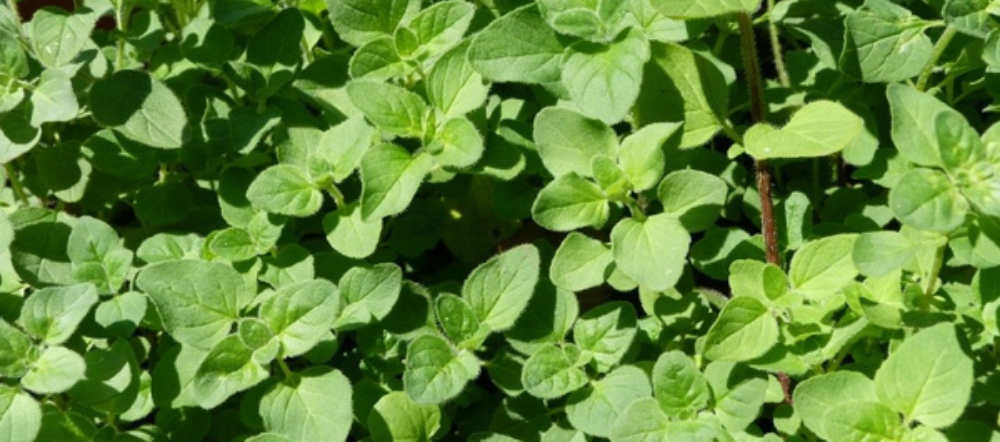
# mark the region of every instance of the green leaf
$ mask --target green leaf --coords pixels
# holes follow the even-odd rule
[[[302,14],[296,8],[288,8],[282,10],[263,27],[253,34],[247,43],[246,56],[246,61],[262,68],[266,72],[281,67],[293,67],[301,62],[301,48],[305,23]]]
[[[679,143],[682,125],[678,123],[654,123],[641,128],[630,135],[624,138],[618,150],[618,162],[629,181],[633,190],[641,192],[655,187],[662,177],[666,163],[664,151],[667,145],[674,147]]]
[[[341,301],[338,289],[333,283],[320,279],[283,285],[272,295],[268,297],[261,303],[259,313],[261,318],[273,333],[279,338],[282,348],[281,356],[286,358],[300,355],[312,349],[323,337],[322,332],[330,329],[338,316]]]
[[[611,431],[610,440],[614,442],[688,441],[706,442],[721,439],[724,435],[721,428],[717,428],[719,424],[712,424],[702,421],[670,421],[661,409],[656,401],[652,399],[645,399],[633,403],[616,422]]]
[[[542,110],[535,118],[533,138],[537,144],[539,154],[545,167],[553,176],[558,177],[573,172],[584,177],[593,177],[591,164],[594,157],[601,155],[614,159],[617,146],[617,138],[614,131],[601,121],[590,119],[575,111],[559,107],[550,107]]]
[[[550,230],[565,232],[585,227],[599,228],[609,219],[610,208],[608,199],[597,185],[573,172],[560,176],[548,184],[540,191],[531,209],[533,219],[540,225]]]
[[[72,14],[55,7],[47,7],[38,11],[32,18],[30,40],[34,49],[34,55],[45,65],[50,68],[55,68],[72,62],[90,41],[90,34],[94,27],[97,16],[90,13]]]
[[[244,281],[233,268],[220,263],[191,260],[177,260],[150,265],[140,272],[136,279],[137,287],[148,295],[157,309],[165,331],[180,343],[207,350],[225,338],[243,306],[249,303],[252,295],[247,294]]]
[[[613,261],[613,256],[609,247],[597,240],[577,232],[572,232],[562,242],[554,255],[549,271],[549,276],[557,287],[578,292],[601,285],[610,274]]]
[[[430,156],[421,154],[414,157],[400,146],[393,144],[382,144],[369,150],[362,159],[360,169],[362,183],[361,210],[362,218],[366,220],[383,218],[401,213],[407,208],[418,190],[424,178],[430,170],[433,164]]]
[[[359,165],[364,155],[370,147],[376,131],[365,122],[364,118],[360,116],[354,116],[324,132],[319,144],[324,147],[321,152],[333,168],[332,174],[336,182],[342,181],[352,174]]]
[[[28,369],[32,361],[35,357],[35,350],[29,337],[24,333],[0,318],[0,377],[17,378],[21,377]]]
[[[900,233],[891,231],[864,232],[857,238],[852,255],[854,264],[861,274],[872,277],[880,277],[902,268],[915,256],[917,249],[910,239]]]
[[[184,130],[187,123],[187,116],[179,100],[165,84],[142,71],[122,70],[96,82],[91,89],[89,101],[94,118],[102,125],[113,128],[127,138],[152,147],[166,149],[176,149],[181,147],[184,141]]]
[[[854,280],[858,273],[854,265],[852,257],[857,235],[836,235],[808,243],[799,250],[792,259],[788,274],[789,280],[794,288],[808,297],[815,299],[825,298],[834,294],[849,282]]]
[[[326,0],[326,4],[329,10],[329,17],[338,35],[347,42],[358,47],[375,38],[382,36],[391,36],[399,24],[415,14],[420,10],[420,0]]]
[[[387,316],[395,305],[400,296],[403,280],[402,270],[394,264],[384,263],[370,267],[356,266],[351,268],[342,276],[339,282],[340,293],[344,303],[336,323],[338,329],[353,326],[367,324],[375,320],[381,320]]]
[[[973,380],[973,363],[960,346],[955,326],[951,324],[939,324],[921,331],[907,339],[886,360],[875,375],[875,384],[879,399],[894,410],[904,415],[907,422],[914,420],[932,428],[945,428],[954,423],[962,414],[969,401]]]
[[[676,418],[686,418],[694,415],[699,411],[707,407],[711,398],[711,393],[708,383],[691,358],[678,351],[671,351],[660,355],[655,364],[652,371],[652,379],[653,391],[662,411],[668,416]]]
[[[420,96],[400,86],[367,80],[355,80],[348,84],[346,90],[351,102],[364,113],[366,117],[381,129],[393,134],[406,137],[421,137],[424,133],[424,120],[427,113],[427,105]]]
[[[432,436],[441,428],[442,420],[441,410],[438,406],[415,403],[406,393],[397,391],[381,397],[375,404],[371,413],[368,418],[367,426],[371,434],[373,442],[411,441],[418,442],[432,440]]]
[[[254,179],[247,191],[247,197],[254,207],[272,213],[300,217],[306,217],[314,214],[322,207],[323,197],[321,193],[300,168],[290,165],[279,164],[269,167]]]
[[[705,336],[704,354],[708,359],[730,361],[746,361],[760,357],[777,344],[779,335],[778,324],[768,308],[761,301],[751,297],[736,297],[726,303],[715,322]]]
[[[625,118],[638,96],[643,77],[643,66],[650,58],[648,42],[640,32],[633,30],[621,34],[616,40],[608,44],[600,44],[582,41],[569,47],[564,57],[561,80],[574,104],[578,106],[584,115],[600,120],[608,124],[616,123]]]
[[[607,372],[619,364],[632,344],[637,334],[637,315],[635,309],[631,304],[623,302],[607,302],[587,312],[578,319],[573,329],[573,342],[586,354],[592,357],[598,372]]]
[[[802,419],[803,424],[817,435],[824,439],[830,439],[834,437],[826,427],[827,421],[826,416],[829,411],[841,404],[860,402],[876,402],[875,386],[873,381],[864,375],[856,372],[848,371],[840,371],[809,378],[796,386],[793,395],[793,402],[796,412]]]
[[[487,327],[482,327],[475,313],[466,301],[459,297],[445,292],[435,299],[435,311],[438,322],[445,335],[455,344],[463,348],[473,349],[478,346],[490,331]]]
[[[250,388],[266,379],[269,375],[269,371],[260,366],[253,358],[253,349],[247,347],[237,335],[229,335],[215,345],[208,353],[196,372],[192,383],[194,398],[201,407],[207,409],[215,408],[236,393]]]
[[[482,157],[484,149],[483,139],[473,123],[463,116],[447,120],[435,133],[433,141],[429,144],[428,149],[432,154],[437,163],[443,166],[460,169],[472,166]]]
[[[475,10],[474,6],[464,1],[456,0],[448,0],[431,5],[418,13],[406,24],[406,28],[412,31],[416,38],[418,49],[411,55],[417,57],[434,57],[441,54],[461,41],[473,18]]]
[[[53,285],[67,285],[75,283],[66,245],[75,219],[59,212],[31,208],[17,210],[9,218],[15,230],[15,235],[10,247],[11,259],[14,269],[22,280],[36,287],[43,287]]]
[[[239,228],[228,228],[210,235],[207,246],[212,253],[217,256],[234,261],[241,261],[253,258],[258,254],[255,245],[254,240],[246,230]]]
[[[575,391],[568,399],[566,409],[567,418],[574,428],[596,437],[609,437],[615,423],[630,405],[651,395],[650,382],[645,372],[636,366],[622,366],[609,373],[603,378],[592,383],[589,387]]]
[[[586,385],[588,379],[587,375],[580,367],[580,350],[570,345],[563,347],[553,344],[542,347],[535,351],[524,364],[521,381],[527,392],[533,396],[543,399],[555,399],[570,393]]]
[[[426,89],[429,102],[447,117],[454,117],[461,116],[481,107],[485,102],[490,88],[485,84],[482,75],[473,70],[466,56],[469,50],[471,39],[448,51],[435,62],[433,68],[427,73]]]
[[[496,331],[502,331],[511,327],[522,313],[531,298],[539,279],[540,259],[538,249],[531,245],[523,245],[508,250],[480,265],[473,270],[462,286],[462,296],[471,306],[481,322]]]
[[[4,435],[6,441],[13,442],[34,442],[38,436],[42,421],[42,411],[38,403],[28,394],[4,385],[0,385],[0,434]]]
[[[776,128],[765,123],[753,126],[744,136],[745,147],[748,154],[758,160],[781,158],[807,158],[824,156],[839,152],[854,143],[865,127],[862,119],[840,104],[829,101],[815,101],[806,105],[796,112],[784,127]]]
[[[679,18],[692,18],[709,17],[728,14],[735,12],[751,12],[755,11],[760,3],[760,0],[653,0],[652,5],[665,15],[670,17]]]
[[[352,407],[353,392],[350,382],[340,371],[321,367],[315,367],[276,384],[264,394],[260,402],[259,411],[265,431],[286,437],[289,441],[300,442],[312,441],[321,442],[341,442],[346,440],[353,420]]]
[[[7,79],[15,78],[20,79],[24,78],[30,74],[27,54],[15,35],[4,33],[0,40],[0,77]]]
[[[844,404],[839,404],[828,411],[824,418],[825,422],[824,427],[829,433],[831,442],[862,442],[878,440],[890,440],[896,437],[900,428],[899,416],[885,405],[878,402],[851,402]]]
[[[77,117],[79,106],[69,75],[60,70],[52,69],[43,72],[40,78],[38,87],[34,89],[30,99],[32,107],[31,125],[38,127],[45,123],[70,121]]]
[[[361,210],[357,204],[351,204],[337,209],[335,212],[331,212],[324,216],[323,225],[327,240],[336,251],[346,256],[357,259],[362,259],[369,256],[376,251],[382,232],[383,224],[381,219],[373,219],[365,220],[361,215]]]
[[[725,361],[716,361],[705,367],[704,373],[713,392],[715,413],[724,426],[731,432],[743,431],[757,418],[765,401],[768,385],[767,377],[762,373],[751,370],[746,365]]]
[[[523,354],[528,355],[544,345],[563,341],[566,335],[571,329],[579,314],[580,306],[576,296],[573,292],[557,288],[548,283],[545,279],[541,279],[537,288],[523,314],[518,320],[513,327],[505,332],[505,336],[513,349]]]
[[[32,293],[25,302],[21,310],[21,321],[29,334],[47,344],[52,345],[60,344],[70,339],[79,325],[98,301],[98,297],[95,287],[89,284],[78,284],[70,286],[45,288]]]
[[[134,351],[127,340],[117,340],[107,349],[91,348],[84,354],[86,369],[85,378],[76,383],[69,391],[70,396],[78,406],[84,406],[100,412],[117,414],[124,413],[135,402],[140,388],[138,363]]]
[[[0,162],[4,163],[8,163],[29,151],[37,144],[40,139],[42,131],[32,126],[27,116],[24,112],[18,111],[4,112],[0,117]]]
[[[403,381],[407,394],[416,402],[422,404],[439,404],[447,401],[458,395],[468,382],[476,378],[480,370],[480,363],[472,353],[467,350],[457,350],[441,337],[431,334],[425,334],[412,341],[407,348],[406,369],[403,375]]]
[[[185,58],[195,63],[212,68],[220,68],[222,64],[233,56],[235,40],[232,34],[221,24],[205,17],[195,17],[184,27],[180,42],[180,49]]]
[[[84,216],[78,219],[77,223],[72,227],[67,246],[67,255],[74,263],[95,262],[101,263],[110,252],[121,248],[120,240],[116,231],[105,222],[88,216]]]
[[[641,285],[651,290],[660,291],[673,287],[679,279],[683,270],[690,242],[690,235],[674,217],[664,214],[658,214],[641,221],[629,218],[621,220],[613,229],[611,233],[613,254],[616,265],[623,273]]]
[[[544,83],[554,83],[560,81],[564,48],[556,34],[545,22],[535,5],[530,4],[517,9],[494,21],[474,37],[468,51],[468,60],[472,67],[486,79],[497,82]]]
[[[634,109],[635,123],[640,127],[657,122],[684,123],[684,131],[680,144],[682,148],[697,147],[709,141],[720,130],[728,112],[729,88],[725,77],[718,66],[707,58],[681,45],[656,43],[651,43],[651,62],[645,65],[642,87]]]
[[[80,380],[85,377],[85,359],[75,352],[60,346],[54,346],[48,348],[41,353],[31,369],[24,376],[21,380],[22,385],[27,389],[37,394],[45,394],[62,393],[68,390]]]
[[[840,65],[844,71],[866,82],[892,82],[905,80],[918,75],[931,62],[933,47],[931,40],[923,33],[927,23],[905,8],[887,0],[869,0],[860,8],[848,14],[845,23],[846,28],[844,52],[841,56]]]
[[[959,190],[944,173],[932,169],[917,168],[904,173],[889,191],[889,204],[896,218],[906,225],[921,230],[946,233],[953,231],[963,223],[969,210],[969,204]]]
[[[909,161],[922,166],[940,167],[944,165],[941,156],[944,149],[938,136],[940,115],[952,115],[959,126],[950,129],[965,133],[974,131],[959,113],[931,95],[902,84],[892,84],[887,87],[886,94],[890,104],[892,121],[892,138],[901,155]]]
[[[115,296],[100,303],[95,310],[94,318],[96,323],[103,327],[114,336],[125,339],[130,338],[145,316],[148,308],[147,298],[138,292],[130,291]]]
[[[673,172],[667,175],[659,185],[657,189],[657,194],[664,208],[664,212],[677,218],[687,231],[694,232],[705,230],[711,226],[719,216],[727,198],[729,189],[725,182],[715,175],[695,170],[687,169]]]

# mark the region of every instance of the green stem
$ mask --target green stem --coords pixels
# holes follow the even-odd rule
[[[338,209],[344,207],[346,203],[345,197],[338,187],[332,182],[331,182],[324,186],[327,191],[334,199]]]
[[[919,91],[924,91],[937,63],[953,39],[957,35],[957,31],[954,27],[948,26],[935,44],[930,62],[921,73],[917,80],[916,87]]]
[[[15,195],[22,204],[26,206],[28,205],[28,201],[27,196],[17,176],[17,171],[13,167],[11,163],[4,164],[4,166],[7,177],[11,184],[12,189]]]
[[[929,308],[932,303],[935,292],[936,284],[939,274],[943,266],[944,256],[947,246],[947,242],[938,248],[935,254],[934,261],[932,264],[931,271],[928,276],[927,284],[925,288],[924,297],[922,304],[923,309]]]
[[[736,131],[731,121],[727,119],[721,119],[720,124],[722,128],[723,133],[735,143],[743,146],[743,139],[741,135]]]
[[[119,33],[116,46],[116,55],[115,70],[118,71],[122,69],[124,64],[125,36],[127,26],[128,14],[128,9],[124,4],[125,0],[118,0],[115,5],[115,13],[116,27]]]
[[[647,217],[644,212],[638,204],[632,197],[626,196],[623,201],[629,209],[632,217],[633,218],[638,221],[641,222],[645,221]]]
[[[779,82],[783,87],[787,88],[791,87],[791,81],[784,61],[782,48],[780,40],[780,34],[776,23],[771,18],[770,12],[774,10],[776,0],[767,0],[768,18],[768,22],[770,41],[775,68],[778,76]]]
[[[280,357],[275,359],[284,376],[286,379],[291,377],[294,375],[284,360]]]

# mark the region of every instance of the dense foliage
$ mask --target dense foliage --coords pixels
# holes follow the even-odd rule
[[[633,442],[676,441],[986,442],[1000,440],[1000,124],[1000,2],[985,0],[367,0],[78,0],[73,11],[0,5],[0,150],[6,185],[0,196],[0,429],[1,441],[237,441],[260,442],[420,441]]]

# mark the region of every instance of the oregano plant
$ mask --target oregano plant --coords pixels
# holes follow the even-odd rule
[[[1000,440],[1000,21],[1000,1],[974,0],[80,0],[56,6],[6,0],[0,12],[0,441],[297,442],[390,441],[661,442],[685,441],[978,442]]]

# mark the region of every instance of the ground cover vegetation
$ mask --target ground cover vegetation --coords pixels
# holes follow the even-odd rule
[[[0,194],[0,429],[1,441],[243,441],[252,442],[427,441],[628,442],[681,441],[982,442],[999,440],[1000,386],[1000,124],[1000,2],[985,0],[287,0],[78,0],[73,8],[29,10],[9,1],[0,10],[0,154],[6,185]]]

